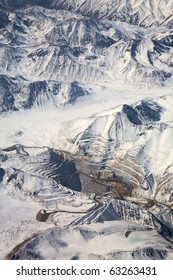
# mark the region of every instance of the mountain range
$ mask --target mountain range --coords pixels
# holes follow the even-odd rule
[[[172,112],[173,100],[172,95],[173,77],[173,30],[172,1],[162,0],[115,0],[51,0],[27,0],[0,0],[0,186],[0,200],[1,204],[0,223],[0,259],[173,259],[173,160],[172,155],[173,123]]]

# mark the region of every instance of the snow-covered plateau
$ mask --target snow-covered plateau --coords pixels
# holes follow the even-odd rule
[[[0,0],[0,259],[67,259],[118,259],[147,260],[173,259],[173,72],[173,0],[157,0],[99,0],[49,0]]]

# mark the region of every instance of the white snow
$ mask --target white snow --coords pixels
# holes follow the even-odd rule
[[[75,123],[71,128],[77,135],[78,131],[84,130],[86,126],[93,121],[92,116],[99,114],[109,115],[119,110],[119,106],[126,104],[131,104],[140,101],[140,100],[160,96],[165,96],[170,95],[170,103],[171,101],[172,88],[140,89],[131,85],[127,85],[120,81],[116,81],[113,85],[104,84],[101,86],[88,84],[88,88],[92,88],[93,94],[78,102],[74,105],[68,105],[64,107],[55,109],[54,107],[50,105],[46,108],[44,103],[43,108],[37,107],[23,111],[6,113],[0,116],[0,148],[4,148],[18,143],[27,146],[44,146],[64,148],[68,144],[63,142],[64,140],[64,136],[68,135],[67,127],[69,128],[68,122],[73,122]],[[168,109],[165,113],[165,118],[167,119],[169,114],[169,118],[171,121],[171,102],[170,104]],[[16,135],[18,131],[22,132],[20,136]],[[68,136],[73,138],[73,133]],[[61,134],[57,133],[61,130]]]
[[[102,163],[102,159],[107,160],[107,168],[124,177],[137,189],[136,194],[140,197],[140,201],[150,198],[157,198],[160,202],[168,203],[172,194],[173,147],[172,143],[173,135],[173,81],[171,77],[167,82],[167,87],[160,87],[165,78],[160,76],[164,70],[172,73],[172,48],[162,53],[155,51],[154,42],[173,34],[169,26],[173,5],[172,1],[162,0],[132,0],[129,7],[129,1],[100,0],[94,1],[65,1],[61,0],[52,2],[53,7],[60,3],[66,8],[71,4],[75,11],[51,10],[40,7],[28,7],[20,10],[24,18],[30,22],[28,27],[11,11],[8,16],[11,22],[0,36],[0,73],[11,78],[21,75],[26,79],[26,83],[38,81],[56,82],[62,83],[60,93],[56,95],[39,96],[30,110],[22,110],[18,112],[11,112],[0,114],[0,150],[18,144],[30,147],[39,147],[27,149],[32,157],[38,155],[40,147],[49,147],[61,149],[75,154],[80,152],[80,147],[86,148],[97,166]],[[26,173],[24,177],[23,193],[12,185],[8,188],[1,181],[0,186],[0,258],[2,259],[17,245],[36,234],[43,234],[43,238],[36,249],[44,258],[69,259],[76,254],[85,259],[95,255],[105,256],[112,253],[121,253],[121,257],[131,258],[130,253],[134,250],[138,250],[150,247],[160,250],[167,248],[168,243],[154,230],[148,231],[142,226],[130,222],[114,221],[74,227],[70,227],[61,234],[53,223],[61,227],[66,226],[73,221],[82,217],[83,213],[55,213],[49,217],[46,223],[36,222],[36,213],[47,204],[47,211],[65,210],[71,212],[79,211],[84,212],[94,206],[93,195],[81,194],[71,191],[70,196],[64,186],[59,185],[55,195],[52,190],[52,186],[48,180],[38,179],[27,173],[30,167],[23,161],[21,155],[21,160],[13,158],[12,163],[3,162],[3,168],[19,168]],[[133,105],[142,100],[152,100],[158,103],[164,109],[158,122],[138,126],[130,123],[122,109],[124,104]],[[79,98],[74,105],[65,105],[69,99],[69,84],[73,81],[83,82],[90,95]],[[112,38],[116,42],[108,47],[95,47],[94,43],[82,41],[89,31],[93,39],[96,33]],[[138,13],[139,21],[138,25],[120,21],[108,20],[112,11],[127,16],[128,12]],[[95,25],[90,28],[86,23],[86,12],[99,13],[103,27]],[[67,245],[56,247],[54,240],[50,245],[49,238],[49,229],[53,229]],[[85,49],[83,54],[75,55],[69,51],[63,53],[59,48],[67,41],[70,48],[79,47]],[[140,188],[143,183],[144,177],[149,174],[153,175],[155,180],[150,190],[146,192]],[[26,194],[32,190],[40,189],[39,200],[34,200]],[[15,105],[20,108],[25,96],[19,94],[15,101]],[[11,34],[13,30],[13,23],[21,24],[25,32],[16,31]],[[87,232],[88,240],[81,234],[82,230]],[[44,56],[37,54],[42,50],[48,53]],[[94,55],[95,59],[87,59]],[[130,230],[129,236],[124,235]],[[102,205],[102,211],[107,206]],[[14,34],[15,40],[10,39]],[[140,258],[144,257],[141,252]]]
[[[95,93],[89,98],[77,103],[72,106],[68,106],[61,109],[45,108],[39,108],[18,112],[12,112],[2,115],[0,119],[0,147],[5,148],[18,143],[28,146],[43,146],[56,147],[71,151],[71,144],[68,144],[68,140],[83,132],[95,120],[100,117],[99,126],[95,127],[94,131],[103,134],[105,138],[115,115],[122,107],[124,103],[131,104],[142,99],[154,97],[159,104],[165,108],[161,121],[172,122],[172,101],[171,88],[158,89],[148,90],[132,87],[127,90],[126,85],[123,85],[117,81],[114,86],[109,88],[89,85]],[[35,216],[40,208],[40,204],[29,201],[24,201],[9,197],[2,187],[0,190],[1,210],[0,216],[1,238],[1,259],[16,245],[35,233],[45,228],[52,227],[52,223],[44,224],[36,223]],[[131,250],[135,248],[139,248],[143,241],[147,242],[147,238],[151,238],[154,243],[154,237],[152,232],[141,234],[133,232],[128,239],[124,238],[121,233],[114,233],[110,236],[96,237],[86,244],[79,236],[72,235],[73,244],[67,250],[62,252],[61,257],[67,258],[77,245],[80,243],[81,250],[86,256],[93,253],[102,254],[117,250]],[[172,126],[163,134],[156,130],[152,138],[146,143],[145,152],[145,157],[152,157],[152,161],[149,163],[151,171],[156,172],[156,169],[160,170],[164,170],[166,166],[172,163],[171,150],[173,136],[172,131]],[[57,213],[56,219],[59,217],[60,221],[67,223],[71,221],[72,216],[65,214],[60,216]],[[79,197],[76,200],[76,205],[83,203],[82,209],[84,210],[93,205],[84,204],[84,200]],[[62,204],[57,206],[60,209],[72,210],[72,208]],[[23,134],[16,136],[16,131],[22,131]],[[129,143],[122,148],[126,151],[129,147]],[[10,245],[6,248],[8,239],[12,240]],[[66,237],[70,244],[70,236],[67,234]],[[98,244],[93,252],[94,244]],[[105,122],[100,121],[106,116]],[[53,253],[48,252],[47,257]],[[163,96],[162,100],[158,96]],[[28,181],[26,191],[28,190]],[[33,154],[35,153],[33,148]],[[74,203],[73,207],[76,207]]]

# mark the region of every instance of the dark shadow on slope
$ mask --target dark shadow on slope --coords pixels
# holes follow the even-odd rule
[[[0,184],[3,180],[3,178],[5,174],[5,172],[3,168],[0,168]]]

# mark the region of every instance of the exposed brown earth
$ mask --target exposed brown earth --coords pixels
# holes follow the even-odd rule
[[[26,239],[22,242],[15,246],[12,250],[13,251],[11,251],[6,255],[5,260],[11,260],[13,256],[23,248],[27,243],[39,235],[37,234],[33,234],[32,236]]]

